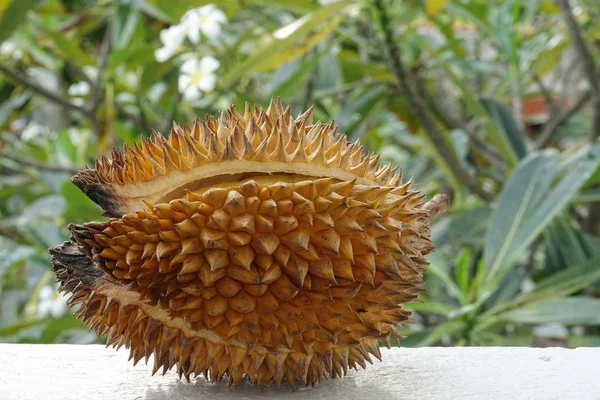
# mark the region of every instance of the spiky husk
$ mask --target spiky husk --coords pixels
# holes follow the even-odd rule
[[[429,215],[444,202],[423,204],[424,198],[388,166],[378,166],[378,156],[364,155],[357,144],[351,145],[329,125],[312,124],[307,113],[295,120],[276,102],[267,110],[237,114],[233,110],[216,120],[196,121],[193,128],[174,128],[169,139],[155,139],[121,153],[113,153],[113,162],[105,159],[74,177],[75,182],[114,217],[107,221],[69,226],[73,241],[51,250],[54,270],[63,291],[73,293],[69,304],[80,306],[76,314],[88,327],[108,336],[108,345],[129,347],[135,363],[154,354],[154,370],[176,368],[181,377],[203,374],[213,381],[227,375],[235,386],[245,377],[263,386],[274,380],[278,385],[285,378],[293,387],[296,381],[314,384],[324,378],[343,376],[349,367],[364,366],[371,356],[380,357],[378,344],[399,338],[393,327],[410,316],[402,304],[417,300],[426,254],[434,249],[430,239]],[[240,162],[248,168],[240,173]]]
[[[346,136],[338,133],[336,125],[319,122],[313,124],[312,108],[294,119],[291,114],[291,106],[284,109],[280,103],[272,101],[267,111],[257,108],[253,112],[247,104],[243,114],[232,108],[217,119],[209,115],[202,121],[196,118],[192,126],[174,126],[167,138],[157,132],[132,147],[125,145],[122,152],[113,149],[111,160],[104,156],[97,160],[94,169],[85,169],[72,178],[73,183],[104,209],[109,216],[117,217],[143,208],[145,202],[160,203],[183,195],[182,187],[192,190],[210,185],[216,177],[230,176],[236,179],[251,174],[299,174],[315,177],[329,177],[341,180],[356,180],[357,184],[395,187],[401,184],[402,176],[398,168],[392,168],[391,163],[381,165],[379,155],[371,153],[365,154],[359,142],[349,143]]]

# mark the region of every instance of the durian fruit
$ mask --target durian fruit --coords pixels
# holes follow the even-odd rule
[[[338,134],[334,123],[312,122],[312,109],[293,119],[290,106],[284,109],[279,101],[272,101],[267,110],[247,106],[243,114],[233,108],[216,118],[196,119],[191,127],[174,125],[168,139],[155,132],[150,138],[96,161],[95,168],[81,171],[71,180],[105,210],[110,220],[69,226],[72,240],[50,250],[60,290],[72,294],[68,304],[79,307],[75,314],[87,327],[107,336],[108,345],[129,347],[134,363],[153,354],[154,372],[175,367],[181,378],[202,374],[212,381],[227,377],[236,387],[245,377],[263,387],[272,381],[315,385],[324,378],[337,377],[380,356],[379,343],[387,345],[400,338],[393,327],[410,317],[403,303],[418,300],[427,253],[435,249],[430,239],[430,216],[447,207],[447,198],[440,194],[428,203],[390,164],[380,165],[378,154],[366,153],[358,142],[349,143],[345,135]]]

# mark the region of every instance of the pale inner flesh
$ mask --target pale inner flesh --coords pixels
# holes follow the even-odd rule
[[[232,161],[207,164],[185,172],[179,171],[174,171],[167,175],[159,177],[150,181],[124,185],[113,185],[112,189],[120,200],[120,205],[122,213],[133,212],[144,208],[144,200],[154,204],[166,202],[183,196],[186,190],[197,192],[196,191],[219,184],[231,182],[231,186],[239,185],[239,179],[243,180],[249,177],[266,176],[283,176],[286,183],[295,176],[301,176],[307,179],[332,178],[342,180],[356,180],[357,184],[372,186],[380,186],[378,182],[357,175],[342,168],[301,162],[283,162],[279,161],[267,162],[260,162],[248,160],[234,160]]]
[[[300,174],[286,174],[243,173],[234,175],[229,174],[216,176],[208,178],[200,179],[180,187],[168,193],[159,200],[160,203],[166,202],[183,197],[186,191],[192,191],[198,194],[202,194],[211,189],[218,188],[226,188],[237,187],[248,181],[254,181],[260,185],[267,186],[277,183],[293,183],[310,180],[319,179],[314,177]]]

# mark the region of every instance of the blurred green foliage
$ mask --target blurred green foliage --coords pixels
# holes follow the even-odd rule
[[[153,128],[165,132],[174,120],[184,124],[199,116],[248,102],[266,106],[272,96],[279,96],[297,112],[314,103],[316,118],[337,123],[341,131],[399,166],[425,193],[447,192],[452,198],[452,209],[434,222],[432,233],[439,250],[431,256],[422,303],[409,304],[415,323],[398,329],[407,336],[404,346],[449,345],[600,345],[600,222],[596,208],[600,200],[600,144],[594,136],[591,118],[599,110],[585,108],[589,83],[581,72],[561,10],[551,1],[438,0],[382,1],[409,78],[442,135],[433,140],[388,63],[378,8],[370,1],[263,0],[221,1],[216,5],[227,15],[227,22],[204,33],[196,44],[172,29],[170,39],[160,35],[171,26],[182,26],[185,13],[210,2],[193,0],[14,0],[0,3],[0,327],[0,341],[48,343],[57,342],[87,343],[101,340],[83,329],[55,294],[47,249],[67,239],[67,223],[102,219],[101,210],[68,181],[73,172],[123,143],[130,144]],[[600,2],[580,1],[574,13],[596,66],[600,55]],[[187,60],[217,59],[214,88],[179,93]],[[532,122],[527,114],[527,98],[541,97],[547,111],[541,120]],[[471,176],[486,196],[474,195],[461,176],[461,169]],[[164,59],[156,51],[161,47],[174,54]],[[194,64],[197,73],[214,74]],[[448,146],[453,159],[439,149]],[[195,82],[191,72],[186,82]]]

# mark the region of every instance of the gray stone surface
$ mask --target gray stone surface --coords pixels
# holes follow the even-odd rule
[[[553,399],[600,400],[600,349],[584,348],[572,350],[556,348],[541,349],[523,348],[435,348],[383,350],[383,362],[376,361],[365,370],[352,371],[343,379],[325,381],[315,388],[301,387],[294,393],[286,383],[279,389],[269,386],[262,394],[260,389],[248,383],[241,384],[237,391],[225,382],[210,384],[200,378],[189,384],[178,379],[175,373],[151,376],[151,367],[141,363],[134,367],[127,361],[128,353],[125,349],[118,351],[101,346],[61,345],[30,345],[0,344],[0,400],[82,400],[86,399],[157,400],[188,400],[283,398],[288,400],[303,399],[358,399],[365,400],[388,399],[478,399]]]

